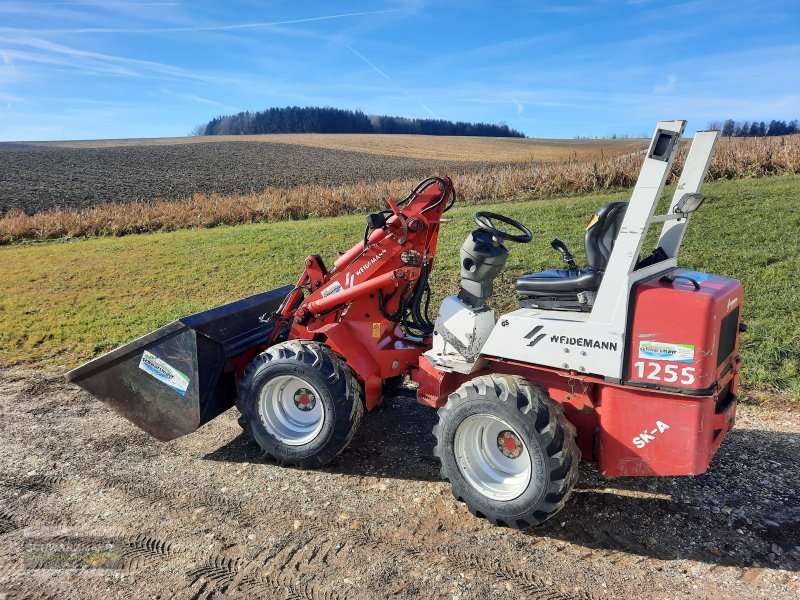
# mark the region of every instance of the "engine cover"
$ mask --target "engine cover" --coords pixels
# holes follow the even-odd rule
[[[632,321],[628,331],[627,349],[623,377],[625,382],[666,390],[680,390],[697,395],[712,393],[717,384],[730,369],[737,368],[738,362],[740,312],[743,295],[742,286],[738,281],[720,276],[681,269],[674,269],[669,272],[641,282],[634,289],[631,309]]]

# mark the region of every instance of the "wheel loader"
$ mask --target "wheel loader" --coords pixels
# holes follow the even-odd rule
[[[585,231],[585,267],[559,239],[551,243],[565,262],[560,268],[524,275],[515,282],[519,309],[498,316],[490,305],[494,281],[503,270],[513,244],[531,242],[531,229],[501,214],[476,211],[476,227],[460,247],[460,289],[442,302],[434,321],[429,315],[431,273],[440,229],[457,196],[451,179],[432,176],[382,211],[368,215],[363,239],[328,266],[318,254],[309,255],[295,283],[178,320],[68,372],[67,378],[108,404],[143,430],[164,441],[190,433],[236,404],[240,424],[279,465],[307,468],[325,466],[347,446],[364,415],[375,409],[398,381],[412,382],[419,402],[438,411],[435,453],[455,495],[475,515],[502,526],[521,528],[540,524],[562,508],[577,480],[579,460],[594,461],[603,477],[703,474],[734,422],[739,381],[742,286],[733,279],[678,267],[677,258],[686,227],[702,204],[701,185],[718,136],[716,131],[696,132],[675,191],[663,215],[656,212],[686,125],[685,121],[663,121],[657,126],[629,201],[606,203],[591,217]],[[656,246],[648,253],[643,242],[653,226]]]

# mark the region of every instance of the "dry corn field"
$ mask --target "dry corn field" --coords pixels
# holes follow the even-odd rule
[[[543,197],[631,187],[635,183],[642,161],[641,151],[556,162],[531,162],[496,165],[486,163],[471,165],[455,162],[400,158],[308,147],[302,148],[303,152],[321,152],[318,160],[328,159],[326,164],[308,163],[319,169],[313,178],[304,177],[309,168],[283,156],[281,183],[257,188],[255,180],[249,182],[251,192],[197,192],[177,198],[100,203],[73,208],[44,209],[31,215],[19,208],[8,209],[0,220],[0,244],[21,240],[100,235],[120,235],[138,232],[305,218],[360,213],[383,206],[386,197],[402,197],[424,175],[432,172],[452,175],[461,199],[476,203],[523,197]],[[751,138],[724,140],[718,147],[709,169],[708,180],[800,173],[800,135],[780,138]],[[227,163],[227,157],[213,169],[197,164],[194,169],[209,177],[217,175],[248,177],[234,160]],[[144,189],[155,173],[143,167],[136,176]],[[683,146],[673,169],[676,173],[680,172],[687,147]],[[20,150],[0,151],[0,164],[14,154]],[[158,145],[150,147],[136,146],[139,153],[155,153]],[[299,146],[287,143],[283,148],[296,150]],[[186,174],[175,172],[172,177],[177,179]],[[242,142],[222,142],[235,147]],[[108,173],[111,183],[118,173]],[[191,166],[183,162],[184,170],[191,170]]]

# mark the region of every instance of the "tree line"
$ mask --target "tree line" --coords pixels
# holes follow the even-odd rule
[[[503,124],[472,123],[461,121],[456,122],[440,119],[420,119],[381,115],[368,115],[360,111],[321,107],[299,107],[295,106],[254,112],[248,111],[226,116],[219,116],[193,130],[191,135],[228,135],[284,133],[363,133],[468,136],[515,137],[524,138],[524,134]]]
[[[765,121],[736,121],[732,119],[728,119],[723,122],[717,121],[709,122],[708,129],[712,129],[720,130],[723,137],[755,137],[778,136],[794,134],[800,132],[800,124],[797,119],[788,122],[781,120],[771,120],[768,125]]]

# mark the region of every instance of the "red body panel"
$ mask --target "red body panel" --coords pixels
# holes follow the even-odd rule
[[[676,269],[668,274],[691,277],[698,281],[701,290],[679,278],[672,282],[661,281],[663,274],[639,284],[631,308],[634,312],[627,344],[628,372],[635,371],[637,360],[658,364],[660,379],[646,379],[653,369],[645,370],[645,377],[613,382],[580,373],[494,358],[485,369],[468,375],[437,371],[423,355],[412,378],[419,384],[418,399],[424,404],[437,407],[446,403],[448,395],[464,382],[481,375],[499,373],[519,375],[545,388],[551,398],[564,406],[566,418],[576,427],[578,444],[584,459],[597,462],[601,474],[606,477],[641,475],[688,475],[704,473],[735,419],[739,373],[739,309],[743,298],[740,282],[717,276]],[[654,350],[654,344],[640,346],[641,341],[661,342],[662,356],[639,358],[640,348]]]
[[[576,427],[578,445],[584,460],[597,462],[600,474],[606,477],[640,475],[689,475],[704,473],[727,432],[733,427],[736,407],[734,380],[739,378],[732,371],[727,374],[720,391],[702,397],[610,383],[600,378],[572,372],[501,360],[493,361],[484,369],[468,375],[436,371],[425,357],[420,357],[420,367],[412,376],[420,385],[418,397],[422,403],[432,406],[443,406],[449,395],[463,383],[477,376],[498,373],[519,375],[544,388],[552,399],[563,405],[567,419]]]
[[[675,268],[667,274],[676,277],[672,282],[664,281],[662,276],[658,276],[637,285],[630,309],[633,315],[629,331],[627,354],[627,367],[623,377],[626,381],[661,387],[688,390],[713,390],[725,372],[738,364],[738,342],[739,312],[742,302],[742,286],[737,280]],[[698,289],[683,276],[698,282]]]
[[[734,424],[736,405],[735,397],[727,394],[694,397],[632,387],[601,386],[597,404],[598,425],[595,452],[600,474],[606,476],[647,475],[690,475],[704,473],[724,437]]]

